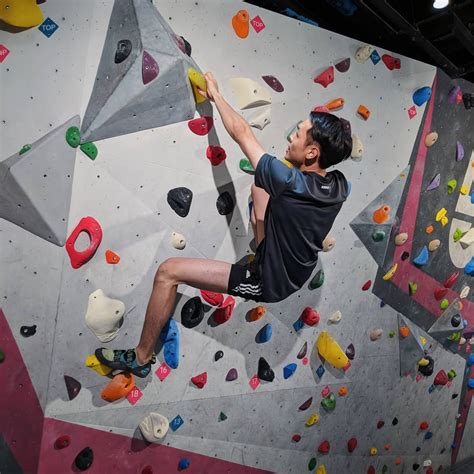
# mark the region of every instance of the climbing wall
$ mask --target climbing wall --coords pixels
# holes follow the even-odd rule
[[[471,455],[474,424],[465,372],[468,342],[460,351],[446,350],[444,342],[426,333],[441,312],[436,300],[411,301],[402,264],[390,281],[381,279],[399,257],[392,242],[400,227],[412,184],[422,178],[422,186],[412,192],[421,202],[408,238],[414,240],[410,263],[426,240],[420,237],[440,207],[446,207],[450,222],[438,236],[443,246],[424,272],[442,283],[457,268],[462,274],[447,296],[451,303],[470,277],[462,273],[467,253],[455,262],[447,251],[453,231],[448,231],[456,215],[464,232],[472,221],[453,210],[471,161],[470,112],[446,97],[454,84],[433,67],[377,48],[364,63],[355,59],[359,42],[237,1],[154,2],[168,28],[192,44],[192,59],[182,59],[200,71],[213,71],[227,100],[238,110],[239,104],[231,79],[245,77],[254,80],[272,103],[241,112],[251,122],[262,113],[271,121],[255,132],[266,151],[282,157],[288,132],[315,107],[342,96],[346,103],[335,113],[349,120],[364,149],[362,156],[339,165],[353,188],[331,231],[336,243],[331,252],[321,253],[316,271],[324,271],[324,283],[317,289],[304,288],[281,303],[267,305],[264,318],[252,322],[247,313],[257,305],[238,298],[230,321],[217,326],[207,305],[204,320],[191,330],[181,325],[181,307],[199,291],[180,286],[174,315],[180,338],[179,366],[164,377],[163,371],[137,381],[130,397],[110,404],[100,397],[107,380],[83,364],[98,346],[129,347],[137,343],[154,275],[160,262],[171,256],[201,257],[235,262],[252,253],[248,206],[252,177],[238,168],[242,154],[208,104],[197,105],[201,114],[214,117],[214,129],[202,137],[191,132],[186,121],[161,120],[151,123],[152,97],[145,100],[133,89],[141,107],[125,102],[120,83],[105,109],[120,105],[120,126],[108,123],[106,139],[94,142],[99,152],[94,160],[77,148],[68,215],[60,218],[69,236],[83,217],[93,217],[102,227],[102,241],[94,257],[78,269],[73,268],[65,248],[36,231],[37,226],[19,226],[6,219],[0,219],[0,348],[5,354],[0,373],[6,401],[0,409],[2,470],[23,468],[26,472],[69,472],[77,454],[88,446],[95,452],[91,472],[152,472],[176,472],[181,458],[190,460],[189,472],[306,472],[315,462],[330,472],[402,472],[421,471],[428,460],[436,469]],[[0,29],[0,43],[11,52],[1,61],[0,160],[8,159],[78,115],[83,119],[95,107],[104,98],[96,84],[102,78],[102,52],[111,50],[106,41],[114,2],[48,0],[40,9],[57,27],[22,30]],[[85,322],[90,294],[97,290],[124,303],[124,321],[112,342],[101,343]],[[160,445],[147,445],[137,426],[152,411],[173,420],[179,415],[184,423],[168,433]],[[345,350],[352,344],[350,367],[337,369],[319,356],[314,343],[324,330]],[[36,195],[63,203],[69,191],[48,181],[50,174],[37,162],[28,189],[33,205]],[[188,216],[180,218],[166,202],[169,189],[186,186],[194,193]],[[251,23],[247,38],[239,38],[232,28],[232,17],[246,7]],[[429,129],[438,131],[438,141],[426,155],[426,173],[419,168],[420,145]],[[312,80],[344,58],[352,58],[347,72],[333,71],[334,81],[326,86]],[[255,384],[259,358],[264,356],[276,374],[274,381]],[[221,216],[216,207],[217,197],[227,190],[237,203],[231,214]],[[425,350],[435,362],[433,375],[422,376],[415,367]],[[208,145],[223,147],[228,157],[215,167],[205,155]],[[321,320],[314,327],[298,323],[305,307],[317,309]],[[412,92],[423,87],[433,88],[431,101],[414,106]],[[435,198],[428,200],[425,190],[436,172],[443,176]],[[374,210],[389,204],[391,213],[379,227],[371,219]],[[65,374],[80,382],[81,388],[71,401],[65,383]],[[466,295],[462,316],[472,329],[472,295]],[[264,75],[276,76],[285,89],[278,93],[261,80]],[[273,335],[267,343],[258,342],[257,333],[270,322]],[[187,244],[181,251],[172,246],[172,232],[183,234]],[[206,370],[208,383],[200,390],[189,380]],[[440,369],[451,375],[445,386],[433,383]],[[118,264],[108,264],[104,254],[109,248],[121,257]],[[62,450],[54,443],[59,436],[70,436],[70,444]],[[455,177],[459,184],[454,194],[447,195],[447,181]],[[140,121],[142,111],[147,119],[124,129],[124,116]],[[464,160],[456,161],[456,140],[463,144]],[[88,246],[88,239],[80,235],[75,245],[80,251]],[[410,339],[399,338],[399,326],[410,327]],[[283,367],[296,363],[294,375],[285,379]],[[363,104],[371,114],[366,121],[356,112]],[[225,381],[231,367],[238,371],[237,381]],[[378,242],[371,235],[383,229],[386,237]],[[314,425],[305,426],[312,413],[320,417]],[[348,440],[357,439],[355,450],[349,454]],[[165,361],[160,349],[154,371]],[[27,440],[32,449],[24,451],[19,440]],[[187,82],[181,92],[194,97]],[[418,295],[428,291],[419,280]],[[307,342],[307,354],[296,357]],[[215,362],[215,352],[222,351],[224,356]],[[156,57],[164,50],[150,49]],[[338,310],[342,319],[331,317]]]

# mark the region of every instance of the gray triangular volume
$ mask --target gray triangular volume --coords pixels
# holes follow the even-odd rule
[[[67,128],[80,126],[80,116],[75,116],[65,123],[33,143],[30,150],[23,153],[18,152],[0,163],[0,217],[5,219],[46,240],[60,246],[64,246],[67,236],[67,228],[75,163],[76,149],[68,145],[65,138]]]
[[[350,225],[354,232],[365,246],[378,265],[381,267],[384,261],[385,255],[391,235],[398,230],[398,222],[396,218],[396,214],[408,176],[409,170],[409,165],[379,195],[354,218]],[[374,211],[384,205],[387,205],[391,207],[390,218],[383,224],[378,224],[373,221],[373,215]],[[385,233],[385,240],[377,242],[373,240],[372,235],[377,230],[383,230]]]
[[[83,122],[81,133],[82,142],[94,141],[175,123],[193,118],[196,109],[194,96],[188,77],[188,68],[199,69],[193,59],[180,49],[181,39],[176,36],[151,2],[140,0],[116,0],[114,5],[94,87]],[[158,68],[158,75],[145,84],[142,75],[144,52],[146,57],[156,61]],[[131,52],[127,55],[126,44],[131,45]],[[116,54],[118,54],[120,62],[116,62]],[[125,51],[122,56],[118,53]]]
[[[406,338],[401,338],[399,330],[399,348],[400,370],[400,375],[404,376],[411,373],[412,375],[416,370],[418,361],[425,356],[422,343],[420,339],[421,330],[412,323],[399,314],[398,315],[398,328],[405,326],[409,328],[410,333]]]
[[[428,332],[432,337],[438,340],[444,339],[448,336],[455,332],[463,330],[462,322],[462,318],[460,313],[460,309],[459,298],[456,298],[436,320],[430,328]],[[457,325],[452,325],[454,315],[459,315],[459,318],[454,318],[461,322]]]

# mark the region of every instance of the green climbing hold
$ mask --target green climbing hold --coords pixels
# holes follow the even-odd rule
[[[379,242],[384,240],[385,236],[385,232],[381,230],[377,230],[373,232],[372,237],[372,238],[375,242]]]
[[[25,144],[21,149],[19,152],[19,155],[22,155],[30,150],[31,150],[32,146],[31,144]]]
[[[96,159],[98,155],[98,151],[96,146],[93,142],[89,142],[80,145],[80,149],[92,160]]]
[[[323,270],[319,270],[310,282],[309,285],[309,289],[316,289],[322,286],[324,282],[325,276],[324,272]]]
[[[317,460],[314,456],[313,458],[311,458],[308,464],[308,470],[310,471],[314,470],[317,464]]]
[[[390,338],[393,338],[395,335],[396,334],[394,330],[391,330],[388,334]]]
[[[225,421],[227,418],[227,416],[222,412],[220,412],[219,419],[219,421]]]
[[[463,236],[463,232],[458,228],[456,228],[453,234],[453,238],[454,242],[458,242],[462,237]]]
[[[78,147],[80,143],[80,132],[78,128],[76,127],[70,127],[66,132],[66,140],[69,145],[74,148]]]
[[[0,351],[0,363],[2,363],[3,362],[5,358],[5,353],[4,355],[3,351]]]
[[[255,174],[255,171],[252,165],[248,159],[241,159],[239,165],[240,169],[245,172],[249,174]]]
[[[332,391],[329,395],[321,400],[321,405],[324,409],[328,411],[332,411],[335,409],[336,405],[336,400],[335,396],[333,392]]]
[[[451,341],[458,342],[460,340],[461,336],[461,332],[459,331],[452,333],[451,335],[446,338]]]
[[[446,299],[443,299],[440,303],[440,308],[443,309],[447,309],[449,305],[449,300],[445,298]]]
[[[384,474],[388,473],[388,467],[387,465],[383,465],[382,470],[382,474]]]
[[[447,186],[448,190],[448,194],[452,194],[456,188],[457,186],[457,180],[455,179],[450,179],[452,180],[448,181]]]
[[[457,375],[456,371],[454,369],[450,369],[447,374],[449,380],[453,380]]]
[[[417,289],[417,283],[415,282],[409,282],[408,287],[409,285],[409,292],[410,296],[412,296],[416,293]]]

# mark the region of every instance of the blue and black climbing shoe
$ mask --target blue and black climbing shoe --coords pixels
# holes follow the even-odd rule
[[[128,372],[130,372],[138,377],[144,378],[150,373],[152,364],[153,364],[157,361],[154,353],[150,361],[143,365],[139,365],[135,349],[121,350],[115,350],[104,348],[100,348],[95,350],[95,355],[100,362],[101,363],[114,370],[118,370]]]

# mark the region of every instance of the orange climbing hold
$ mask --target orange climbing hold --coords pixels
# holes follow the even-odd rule
[[[120,260],[120,257],[116,253],[109,249],[105,251],[105,257],[108,264],[118,264]]]
[[[396,457],[394,462],[396,465],[400,465],[401,463],[401,459],[400,457]]]
[[[400,335],[403,339],[404,338],[408,337],[410,333],[410,329],[409,328],[405,326],[401,326],[399,330]]]
[[[326,108],[329,110],[337,110],[343,107],[345,103],[345,100],[342,98],[337,98],[331,101],[326,104]]]
[[[345,396],[348,392],[348,388],[344,386],[342,387],[340,387],[338,391],[339,396]]]
[[[256,307],[250,311],[249,318],[250,321],[256,321],[262,318],[265,314],[266,310],[264,306],[258,306]]]
[[[133,375],[129,373],[121,373],[115,376],[114,376],[110,383],[102,390],[101,395],[102,399],[109,402],[113,402],[122,398],[126,397],[130,391],[134,388],[135,384]]]
[[[370,116],[370,112],[368,108],[362,104],[358,106],[357,112],[364,120],[368,120]]]
[[[390,206],[389,206],[385,204],[376,210],[373,214],[373,219],[375,223],[381,224],[385,223],[390,217],[390,210],[391,210]]]
[[[392,445],[388,443],[384,445],[384,449],[388,451],[389,450],[391,449]]]
[[[431,225],[430,225],[425,228],[425,232],[428,234],[430,234],[434,231],[434,227]]]
[[[249,30],[249,16],[248,11],[243,9],[238,11],[232,18],[232,26],[236,34],[239,38],[244,39],[248,36]]]

